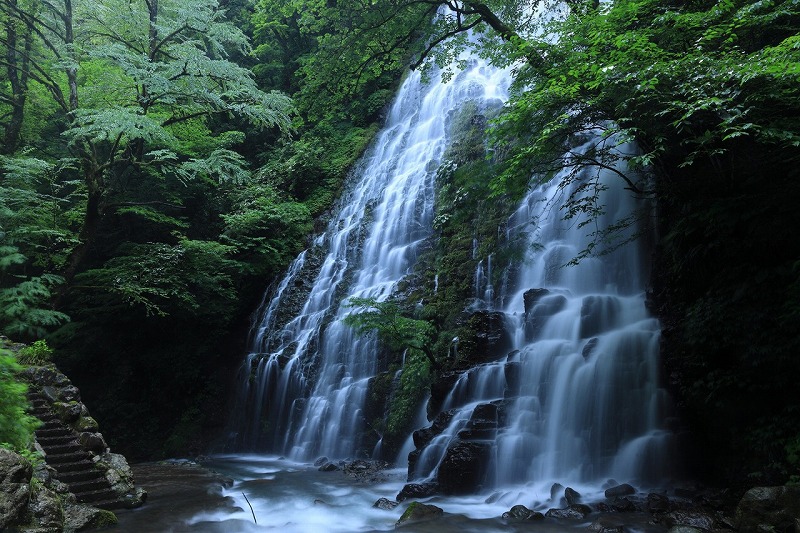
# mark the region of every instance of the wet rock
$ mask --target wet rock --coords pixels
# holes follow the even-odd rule
[[[79,442],[82,448],[96,454],[101,454],[106,451],[107,445],[101,433],[84,432],[79,435]]]
[[[580,494],[572,488],[568,487],[565,490],[564,495],[567,502],[569,506],[580,503]]]
[[[666,514],[664,518],[664,523],[671,527],[680,526],[687,526],[697,528],[702,530],[711,531],[714,527],[714,518],[710,515],[701,511],[691,510],[675,510]]]
[[[567,304],[567,299],[562,295],[542,295],[535,303],[530,306],[526,305],[526,310],[525,335],[527,340],[534,340],[545,324],[551,317],[565,308]]]
[[[582,350],[582,357],[586,360],[590,358],[594,351],[599,341],[597,337],[593,337],[585,344]]]
[[[439,467],[437,477],[441,492],[445,494],[465,494],[475,492],[481,487],[490,455],[491,449],[491,444],[487,442],[478,442],[457,440],[450,444]]]
[[[534,511],[522,505],[515,505],[507,512],[502,514],[502,518],[506,520],[515,521],[538,520],[544,519],[544,515],[542,513]]]
[[[625,497],[616,497],[611,504],[612,509],[617,512],[632,512],[636,510],[636,506],[632,501]]]
[[[581,310],[580,338],[590,338],[608,329],[614,322],[619,313],[620,307],[619,301],[616,297],[608,296],[591,295],[583,298]]]
[[[494,439],[498,424],[498,408],[497,404],[487,403],[476,406],[466,427],[466,429],[459,432],[458,437],[465,440],[472,439]]]
[[[387,499],[388,498],[380,498],[374,503],[372,507],[384,510],[390,511],[395,509],[399,504],[399,502]]]
[[[66,504],[64,510],[64,531],[83,531],[93,529],[97,529],[113,525],[117,523],[117,518],[113,512],[92,507],[80,504]]]
[[[627,484],[616,485],[605,490],[605,494],[606,498],[614,498],[614,497],[631,495],[636,493],[636,491],[631,485]]]
[[[396,523],[396,527],[432,520],[439,518],[444,514],[443,509],[433,505],[424,504],[419,502],[412,502],[404,512]]]
[[[599,517],[593,521],[588,530],[594,533],[622,533],[626,530],[624,524],[618,516],[609,515],[605,515]]]
[[[527,317],[532,311],[534,307],[542,298],[550,293],[549,289],[539,288],[535,288],[527,290],[523,293],[524,311]]]
[[[554,483],[550,489],[550,501],[560,501],[561,496],[565,490],[564,486],[559,483]]]
[[[468,318],[466,327],[470,333],[461,336],[459,364],[470,366],[494,360],[507,354],[514,344],[512,338],[505,326],[505,317],[504,313],[493,311],[476,311]]]
[[[447,427],[455,414],[455,410],[448,410],[438,414],[434,420],[431,426],[414,431],[412,436],[415,447],[419,449],[424,447],[431,442],[431,440],[443,432]]]
[[[775,487],[758,487],[750,489],[741,499],[735,511],[735,526],[742,531],[800,531],[800,486],[777,486]]]
[[[29,514],[33,517],[33,526],[49,531],[60,531],[64,523],[64,516],[61,503],[58,495],[54,492],[43,486],[39,486],[33,494],[28,507]]]
[[[431,420],[439,414],[442,406],[446,398],[449,394],[455,384],[464,372],[446,372],[437,378],[430,387],[431,395],[428,402],[427,409],[427,414],[428,420]]]
[[[8,527],[22,520],[27,510],[30,493],[30,482],[32,474],[31,464],[19,455],[4,448],[0,447],[0,530],[4,531]]]
[[[328,462],[319,467],[318,470],[324,472],[331,472],[336,471],[341,469],[335,464],[330,462]]]
[[[517,361],[510,362],[507,362],[504,366],[504,376],[506,381],[508,396],[515,396],[519,393],[520,383],[520,368],[521,363]]]
[[[651,513],[655,514],[669,511],[670,507],[670,503],[669,498],[665,495],[657,493],[649,493],[646,500],[646,509]]]
[[[324,465],[325,464],[330,462],[328,458],[324,456],[319,458],[312,464],[316,467],[319,467]]]
[[[439,487],[438,483],[430,482],[425,483],[412,483],[406,484],[395,499],[399,502],[412,498],[422,498],[431,496],[435,494],[439,491]]]
[[[347,475],[359,481],[377,480],[376,476],[388,467],[390,465],[386,461],[357,459],[351,462],[344,463],[343,472]]]
[[[573,519],[583,519],[592,511],[588,506],[581,504],[575,504],[566,508],[558,509],[555,508],[548,510],[545,516],[550,518]]]
[[[705,533],[705,530],[699,528],[688,526],[674,526],[669,529],[667,533]]]

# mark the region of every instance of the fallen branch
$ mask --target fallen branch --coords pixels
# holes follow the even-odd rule
[[[254,521],[254,522],[257,526],[257,521],[256,516],[254,512],[253,508],[249,500],[244,492],[242,492],[242,494],[245,499],[247,503],[250,508]]]

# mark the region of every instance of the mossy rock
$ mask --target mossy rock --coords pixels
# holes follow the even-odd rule
[[[397,521],[396,525],[400,526],[417,523],[425,521],[434,520],[442,517],[444,513],[443,509],[436,506],[417,502],[412,502]]]

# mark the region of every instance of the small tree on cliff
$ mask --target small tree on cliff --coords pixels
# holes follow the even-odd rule
[[[359,310],[344,318],[344,323],[360,333],[364,334],[375,331],[379,339],[393,350],[402,351],[409,349],[422,352],[430,362],[433,368],[438,370],[440,366],[431,348],[432,340],[436,333],[433,325],[427,321],[410,318],[402,315],[401,308],[393,301],[378,301],[373,298],[352,297],[347,301],[346,306]]]

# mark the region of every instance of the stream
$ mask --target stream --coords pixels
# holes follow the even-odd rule
[[[153,533],[188,532],[222,533],[276,531],[284,533],[321,533],[391,531],[410,502],[403,502],[393,510],[382,510],[372,506],[380,498],[394,499],[405,483],[406,470],[397,468],[383,470],[360,479],[341,471],[323,472],[312,464],[292,461],[272,456],[252,455],[221,455],[208,458],[201,465],[185,462],[134,465],[133,469],[138,485],[148,490],[148,502],[138,509],[117,511],[119,522],[114,531]],[[519,522],[500,518],[511,507],[506,501],[527,493],[530,507],[545,512],[548,507],[560,507],[559,502],[550,501],[550,488],[527,485],[515,490],[454,497],[436,496],[421,501],[443,508],[445,515],[435,520],[399,526],[397,530],[428,533],[535,531],[545,533],[568,531],[585,531],[598,516],[612,521],[621,515],[591,513],[585,520],[549,519]],[[667,527],[648,523],[650,516],[644,513],[625,513],[626,531],[648,533],[665,532]],[[591,494],[591,487],[577,487],[589,500],[602,498],[602,490]]]

